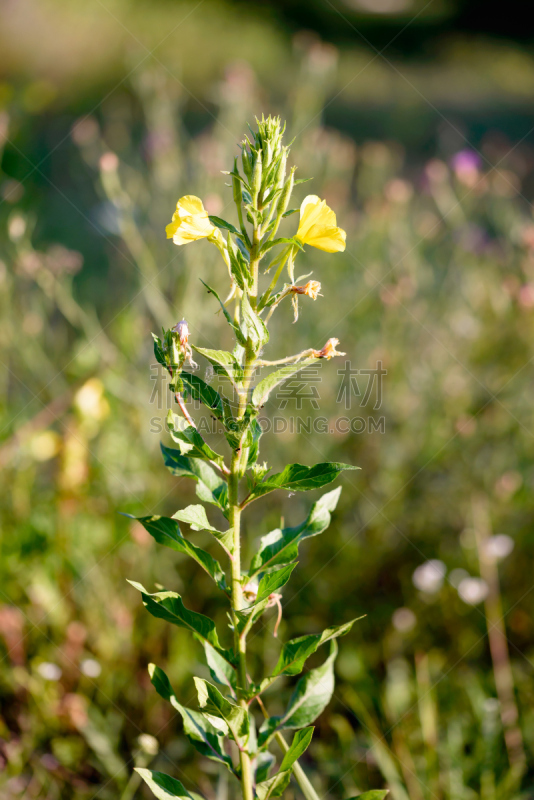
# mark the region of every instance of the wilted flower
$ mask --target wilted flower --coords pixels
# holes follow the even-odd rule
[[[346,231],[336,226],[336,215],[328,206],[325,201],[314,195],[309,195],[302,201],[300,212],[300,220],[296,238],[303,244],[308,244],[329,253],[345,251]]]
[[[166,227],[167,238],[172,238],[175,244],[181,245],[212,236],[218,230],[210,223],[208,212],[204,209],[202,201],[198,197],[191,195],[186,195],[179,199],[171,222]]]
[[[308,296],[315,301],[320,294],[321,286],[320,282],[313,280],[307,282],[304,286],[297,286],[295,285],[291,287],[291,291],[296,294],[303,294]]]
[[[330,338],[321,350],[314,350],[313,355],[317,358],[324,358],[329,359],[336,356],[342,356],[346,355],[345,353],[336,351],[336,347],[339,343],[339,339],[335,338]]]

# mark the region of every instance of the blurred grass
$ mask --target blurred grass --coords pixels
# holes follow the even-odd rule
[[[231,191],[221,189],[220,170],[228,168],[248,119],[273,109],[287,117],[300,177],[315,177],[301,192],[316,191],[334,207],[348,235],[348,251],[325,264],[308,251],[305,265],[323,285],[323,298],[302,305],[298,327],[282,313],[270,351],[323,345],[329,336],[338,336],[354,368],[386,367],[382,409],[336,403],[341,378],[333,361],[321,367],[319,412],[304,400],[303,416],[385,418],[385,432],[310,436],[285,433],[263,437],[262,452],[275,467],[291,459],[309,463],[331,457],[359,464],[363,471],[346,481],[332,529],[304,551],[293,584],[285,593],[282,640],[366,613],[367,617],[341,646],[335,702],[322,718],[306,766],[321,793],[343,798],[388,781],[394,800],[530,797],[533,747],[532,515],[533,455],[531,386],[534,324],[534,227],[530,206],[533,154],[529,141],[509,142],[497,128],[480,135],[481,161],[471,152],[451,166],[450,156],[467,146],[453,127],[429,111],[418,130],[403,134],[420,111],[400,88],[404,82],[378,61],[345,91],[341,131],[326,125],[324,108],[359,68],[361,53],[341,53],[307,35],[297,37],[293,50],[275,28],[230,7],[207,4],[169,38],[159,57],[141,65],[92,114],[86,114],[144,53],[136,45],[125,68],[126,34],[107,12],[71,4],[49,3],[36,18],[17,4],[3,9],[2,70],[9,80],[3,88],[0,229],[1,361],[2,558],[0,564],[1,797],[126,798],[138,789],[128,780],[133,764],[151,762],[183,779],[211,800],[231,792],[209,762],[198,763],[150,686],[145,669],[149,660],[164,665],[184,701],[192,702],[191,672],[199,670],[197,646],[183,634],[147,618],[125,578],[177,587],[197,610],[218,614],[221,631],[226,621],[200,571],[154,550],[145,533],[117,512],[173,512],[194,498],[191,487],[167,476],[159,457],[160,428],[167,402],[152,365],[150,331],[186,316],[195,342],[209,347],[224,341],[225,330],[197,278],[222,286],[210,247],[174,248],[162,234],[178,196],[190,191],[203,197],[211,212],[225,215]],[[527,765],[522,794],[507,754],[488,642],[485,604],[462,600],[461,579],[480,576],[477,521],[472,510],[483,498],[491,530],[511,537],[515,548],[498,566]],[[444,59],[407,75],[433,97],[496,107],[524,103],[531,69],[530,56],[459,45]],[[118,5],[111,12],[152,47],[188,10],[186,5]],[[251,511],[247,529],[255,537],[304,515],[310,498],[280,498]],[[367,102],[396,108],[381,141],[365,139],[352,124],[366,108]],[[411,578],[427,559],[440,559],[448,576],[431,586]],[[269,664],[277,657],[270,630],[261,630],[253,645]],[[156,758],[151,739],[137,740],[142,733],[157,736],[162,749]],[[199,25],[208,44],[199,54]],[[405,125],[395,142],[396,120]]]

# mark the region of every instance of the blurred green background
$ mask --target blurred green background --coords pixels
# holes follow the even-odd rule
[[[121,513],[172,513],[195,499],[192,487],[165,472],[158,449],[168,399],[154,367],[150,332],[186,316],[195,344],[214,347],[228,335],[198,277],[223,291],[226,280],[207,243],[176,249],[163,235],[179,195],[199,194],[212,214],[229,215],[231,197],[220,171],[230,167],[239,140],[256,114],[274,112],[286,119],[300,176],[314,179],[298,190],[325,196],[348,235],[346,254],[327,258],[308,249],[305,270],[322,282],[324,297],[302,304],[299,325],[292,326],[289,309],[280,314],[269,348],[273,358],[338,337],[351,369],[387,368],[380,409],[373,393],[364,405],[365,378],[357,378],[348,409],[340,389],[344,360],[321,365],[318,410],[308,397],[267,411],[279,417],[362,418],[363,432],[296,436],[288,432],[263,437],[262,452],[275,469],[290,461],[347,460],[363,469],[344,478],[341,502],[329,531],[304,547],[291,587],[285,591],[281,640],[367,615],[341,643],[336,693],[303,763],[321,797],[345,799],[369,788],[389,786],[393,800],[534,798],[533,576],[532,572],[534,455],[532,390],[534,347],[534,109],[534,51],[526,4],[500,6],[445,0],[325,0],[284,2],[8,0],[0,5],[0,466],[2,470],[0,596],[0,798],[124,798],[148,796],[131,776],[134,765],[149,764],[182,779],[210,800],[233,798],[237,790],[211,764],[194,756],[175,719],[150,686],[145,665],[154,660],[167,670],[183,700],[193,704],[192,673],[202,674],[198,646],[186,635],[148,616],[125,578],[178,589],[191,607],[217,615],[223,631],[225,615],[196,565],[169,557]],[[305,516],[313,495],[280,496],[251,510],[246,533],[252,542],[284,520],[294,525]],[[274,617],[252,642],[258,658],[275,661]],[[270,699],[281,705],[290,684]]]

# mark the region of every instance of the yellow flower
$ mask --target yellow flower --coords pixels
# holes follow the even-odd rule
[[[299,226],[296,236],[302,244],[308,244],[329,253],[345,251],[346,231],[336,226],[336,215],[328,206],[325,201],[314,195],[308,195],[301,204]]]
[[[170,224],[166,226],[166,230],[167,238],[172,238],[174,243],[178,245],[182,245],[194,241],[212,236],[217,229],[210,222],[208,213],[204,209],[202,201],[196,196],[188,195],[179,199]]]

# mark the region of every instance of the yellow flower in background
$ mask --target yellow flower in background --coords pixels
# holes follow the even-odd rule
[[[328,206],[325,201],[314,195],[308,195],[301,204],[299,226],[296,237],[303,244],[308,244],[329,253],[345,251],[346,231],[336,226],[336,215]]]
[[[182,245],[194,241],[212,236],[217,229],[210,223],[208,212],[204,209],[202,201],[196,196],[188,195],[179,199],[170,224],[166,226],[166,230],[167,238],[172,238],[174,243],[178,245]]]

